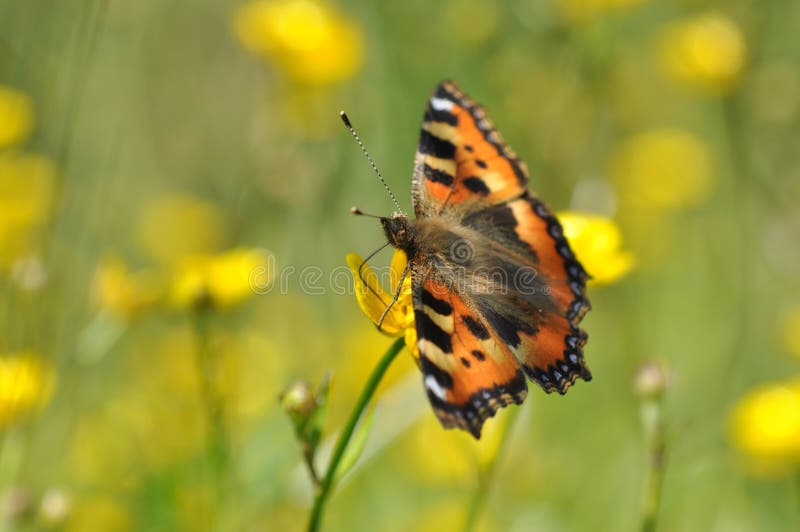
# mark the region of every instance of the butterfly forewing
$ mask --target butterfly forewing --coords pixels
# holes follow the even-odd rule
[[[528,179],[527,169],[506,144],[487,116],[483,108],[467,97],[453,82],[445,81],[438,86],[428,103],[423,122],[415,163],[412,190],[415,212],[418,217],[442,214],[450,207],[461,209],[466,203],[481,207],[499,203],[520,195],[525,189]]]

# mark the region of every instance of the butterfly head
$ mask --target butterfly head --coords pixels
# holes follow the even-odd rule
[[[406,214],[396,213],[389,217],[381,217],[380,220],[388,240],[393,246],[407,252],[408,254],[413,242],[413,232]]]

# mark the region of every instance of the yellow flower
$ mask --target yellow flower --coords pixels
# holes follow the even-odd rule
[[[11,152],[0,154],[0,268],[6,267],[25,254],[31,252],[35,244],[36,232],[49,217],[53,200],[55,181],[55,167],[46,157],[34,154],[23,154]]]
[[[26,94],[6,86],[0,85],[0,148],[19,143],[27,139],[33,127],[33,106],[31,100]]]
[[[747,48],[742,32],[735,22],[725,15],[711,12],[699,15],[670,25],[663,31],[659,40],[659,49],[662,68],[668,76],[687,85],[711,93],[724,93],[735,87],[741,78],[747,59]]]
[[[236,248],[216,255],[201,255],[185,259],[178,267],[173,279],[170,296],[171,302],[179,308],[196,307],[200,305],[209,305],[215,308],[227,308],[268,289],[274,273],[271,261],[266,250],[255,248]]]
[[[792,309],[785,319],[784,332],[785,343],[793,355],[800,358],[800,308]]]
[[[707,199],[714,185],[714,173],[710,150],[703,141],[690,133],[679,129],[656,129],[636,135],[624,142],[612,157],[609,170],[622,198],[635,206],[651,209],[669,209],[700,204]]]
[[[352,253],[347,255],[346,261],[352,272],[354,279],[357,301],[364,314],[377,326],[383,313],[392,300],[400,285],[400,280],[407,264],[406,254],[400,250],[396,250],[388,273],[390,293],[384,291],[379,278],[371,267],[367,264],[362,268],[363,260],[359,255]],[[381,325],[381,332],[389,336],[397,337],[404,336],[406,345],[415,357],[418,357],[416,342],[416,333],[413,308],[410,272],[403,281],[400,295],[385,317]]]
[[[557,0],[558,7],[562,15],[568,22],[576,24],[590,22],[606,14],[626,10],[642,4],[646,0]]]
[[[631,252],[622,250],[621,235],[619,227],[611,220],[601,216],[571,211],[564,211],[557,214],[563,227],[565,235],[578,258],[592,277],[589,283],[604,284],[614,282],[628,273],[635,263],[634,257]]]
[[[130,272],[126,264],[118,257],[106,256],[101,260],[94,277],[92,290],[94,302],[98,308],[119,317],[130,318],[157,301],[160,295],[160,287],[152,275],[147,272]]]
[[[0,429],[4,429],[21,421],[47,404],[50,398],[55,378],[53,370],[32,353],[21,353],[19,354],[0,355]]]
[[[325,86],[351,78],[363,63],[363,36],[360,28],[343,17],[330,6],[315,0],[255,0],[243,5],[235,12],[233,22],[235,34],[245,48],[273,62],[297,83],[316,86]]]
[[[733,444],[744,456],[755,473],[777,474],[786,472],[800,464],[800,378],[795,380],[762,387],[747,394],[733,409],[730,420],[730,433]]]

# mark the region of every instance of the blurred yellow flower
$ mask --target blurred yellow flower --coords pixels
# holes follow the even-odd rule
[[[353,275],[357,301],[364,314],[377,326],[383,313],[397,292],[401,278],[407,264],[406,254],[400,250],[395,250],[390,268],[388,273],[390,293],[385,292],[378,277],[372,268],[366,263],[359,274],[359,269],[364,261],[358,254],[351,253],[346,256],[346,261]],[[411,280],[410,274],[404,279],[400,295],[387,314],[381,325],[381,332],[389,336],[396,337],[404,336],[406,346],[414,356],[418,358],[417,342],[411,290]]]
[[[170,290],[170,300],[173,305],[180,308],[188,308],[207,305],[217,308],[228,308],[268,288],[274,274],[272,264],[267,251],[259,248],[237,248],[214,255],[201,255],[187,258],[177,267]]]
[[[328,85],[348,79],[356,73],[363,63],[364,47],[362,31],[355,23],[345,18],[331,6],[323,2],[314,0],[254,0],[243,5],[236,10],[233,20],[234,32],[245,48],[273,62],[297,83],[316,86]]]
[[[796,308],[791,310],[785,319],[784,326],[784,336],[786,345],[794,356],[800,358],[800,308]]]
[[[53,369],[31,353],[20,353],[0,355],[0,430],[4,429],[21,421],[47,404],[51,396],[55,378]]]
[[[656,209],[669,209],[700,204],[707,199],[712,190],[715,180],[711,151],[702,140],[686,131],[666,128],[640,133],[622,143],[612,157],[609,172],[612,179],[617,186],[620,198],[633,205],[651,210]]]
[[[140,216],[137,227],[137,241],[144,255],[161,264],[174,265],[187,257],[217,252],[224,246],[227,230],[223,215],[213,204],[188,195],[166,195],[145,206]]]
[[[593,284],[604,284],[613,282],[619,279],[629,272],[636,262],[631,252],[622,250],[622,239],[619,227],[610,219],[601,216],[571,211],[562,211],[557,215],[563,227],[565,235],[578,258],[592,277],[589,282]]]
[[[33,106],[29,97],[22,92],[6,86],[0,85],[0,148],[26,141],[33,127]]]
[[[152,274],[148,272],[130,272],[127,266],[120,258],[112,256],[106,256],[101,259],[95,274],[92,285],[92,294],[95,305],[101,310],[123,318],[129,318],[134,316],[157,301],[160,295],[161,288]]]
[[[559,10],[564,18],[571,23],[584,23],[589,22],[601,16],[611,13],[625,10],[639,5],[645,2],[645,0],[556,0]]]
[[[668,76],[689,86],[713,93],[724,93],[736,86],[742,75],[747,59],[747,49],[745,40],[741,30],[736,23],[724,14],[710,12],[671,24],[661,34],[659,41],[659,51],[662,68]]]
[[[36,232],[49,217],[53,201],[56,173],[55,168],[48,158],[40,155],[8,152],[0,154],[0,269],[7,267],[26,253],[30,253],[35,245]]]
[[[755,473],[778,474],[793,470],[800,462],[800,378],[791,381],[764,386],[747,394],[732,410],[730,424],[730,433],[733,444],[744,456]]]

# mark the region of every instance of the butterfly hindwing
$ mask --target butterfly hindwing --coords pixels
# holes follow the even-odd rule
[[[418,217],[442,214],[450,207],[460,208],[473,204],[478,208],[506,201],[524,192],[528,179],[527,169],[506,144],[487,116],[483,108],[466,96],[453,82],[445,81],[438,86],[428,101],[415,160],[412,193],[415,212]]]
[[[437,416],[446,428],[456,427],[469,431],[478,439],[485,420],[493,416],[498,409],[512,403],[521,404],[527,393],[527,382],[519,364],[507,347],[486,324],[481,316],[472,310],[467,302],[450,288],[430,278],[423,278],[412,283],[413,295],[420,361],[424,384],[430,401]]]
[[[557,219],[539,199],[527,193],[520,198],[479,211],[464,219],[464,224],[488,235],[495,246],[501,246],[495,262],[500,264],[505,256],[524,261],[522,267],[536,280],[523,284],[520,276],[510,280],[506,295],[498,292],[478,298],[490,323],[504,333],[506,339],[528,376],[549,392],[556,391],[563,393],[579,377],[589,380],[591,376],[585,365],[582,352],[587,336],[577,325],[591,306],[584,292],[588,276],[572,252]],[[547,295],[549,306],[543,315],[536,314],[536,310],[543,307],[542,295]],[[535,290],[545,292],[536,298]]]

